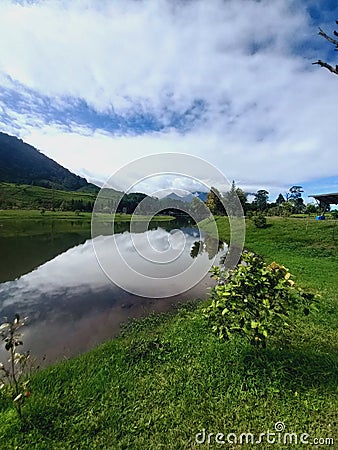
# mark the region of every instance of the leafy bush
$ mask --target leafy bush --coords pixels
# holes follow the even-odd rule
[[[284,202],[280,205],[282,212],[282,216],[287,217],[289,217],[291,214],[293,210],[293,204],[289,201],[285,202]]]
[[[269,208],[267,212],[267,215],[271,217],[276,216],[281,216],[282,214],[282,208],[279,206],[276,206]]]
[[[211,304],[203,310],[206,318],[210,321],[213,331],[217,333],[219,338],[227,340],[238,334],[246,337],[255,348],[261,347],[265,348],[268,337],[290,326],[289,314],[301,307],[305,315],[309,314],[314,301],[314,294],[306,293],[301,289],[296,287],[289,271],[285,267],[274,262],[268,265],[257,255],[251,252],[243,252],[240,263],[234,270],[225,270],[214,266],[211,271],[217,282],[211,293]]]
[[[259,214],[255,216],[253,216],[253,221],[254,223],[257,228],[265,228],[267,227],[267,223],[266,218],[263,214]]]

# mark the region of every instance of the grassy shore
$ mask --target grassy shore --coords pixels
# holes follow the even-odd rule
[[[270,218],[268,229],[256,229],[249,220],[247,227],[246,247],[260,253],[269,261],[275,260],[286,265],[295,274],[297,283],[321,293],[318,313],[305,317],[294,317],[295,327],[293,331],[275,337],[257,359],[246,342],[240,339],[224,343],[215,337],[201,314],[201,305],[197,302],[188,304],[175,313],[151,316],[147,319],[132,322],[119,337],[78,358],[50,367],[34,376],[31,383],[31,396],[24,406],[25,423],[21,424],[5,399],[0,404],[0,440],[2,449],[137,449],[142,450],[215,448],[240,449],[299,448],[294,445],[284,446],[280,444],[214,445],[215,433],[254,433],[257,440],[259,433],[274,431],[274,424],[279,421],[283,422],[288,433],[309,433],[309,442],[316,438],[335,438],[335,449],[338,444],[337,426],[338,400],[338,307],[337,303],[338,269],[336,234],[336,223]],[[213,434],[210,445],[195,443],[195,435],[203,430]],[[220,217],[217,222],[221,237],[228,238],[227,220]],[[298,447],[313,448],[311,444]],[[202,227],[207,229],[208,223],[202,223]]]
[[[318,319],[328,321],[333,325],[337,317],[333,313],[331,317],[330,311],[337,311],[338,287],[338,220],[316,221],[314,217],[304,219],[275,217],[267,219],[268,227],[264,229],[256,228],[251,220],[246,220],[246,231],[245,248],[261,255],[269,262],[276,261],[286,266],[295,276],[295,280],[302,286],[323,293],[323,303]],[[216,218],[217,227],[220,239],[228,242],[230,235],[228,221],[224,218]],[[206,219],[200,225],[205,231],[212,230]]]

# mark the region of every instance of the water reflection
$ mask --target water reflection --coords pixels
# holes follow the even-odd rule
[[[167,297],[180,294],[191,288],[207,275],[211,266],[210,257],[214,258],[218,252],[219,242],[212,238],[206,237],[204,243],[207,251],[192,259],[190,255],[192,246],[199,235],[197,229],[184,229],[167,231],[161,228],[154,229],[141,233],[126,233],[109,236],[99,236],[93,240],[96,255],[102,268],[109,279],[122,288],[133,294],[145,297],[158,298]]]
[[[208,255],[208,259],[210,260],[216,256],[219,251],[224,249],[224,243],[209,236],[205,236],[204,241],[195,241],[192,246],[190,253],[191,258],[196,258],[197,256],[203,254],[201,253],[206,252]]]
[[[2,261],[6,262],[0,266],[0,283],[7,281],[14,280],[22,275],[30,272],[36,268],[60,254],[77,245],[85,242],[90,236],[90,229],[81,233],[59,233],[57,234],[51,233],[33,236],[0,237],[0,252]]]
[[[164,270],[168,280],[167,284],[154,281],[150,283],[148,278],[133,278],[123,272],[122,266],[116,262],[113,268],[126,285],[133,289],[133,284],[143,282],[145,291],[149,293],[149,298],[140,297],[126,291],[110,281],[101,269],[94,252],[92,239],[88,239],[78,245],[72,247],[17,279],[0,284],[0,317],[11,317],[16,313],[30,317],[25,333],[26,348],[30,348],[35,355],[47,355],[47,363],[66,357],[71,357],[92,347],[116,335],[119,330],[120,323],[131,317],[140,317],[150,312],[167,310],[172,304],[185,299],[205,297],[210,283],[209,275],[202,277],[200,283],[182,294],[167,299],[166,292],[172,292],[172,283],[182,283],[174,288],[183,291],[189,286],[191,274],[187,269],[194,258],[194,273],[202,273],[210,262],[209,257],[223,248],[223,244],[211,241],[209,237],[200,237],[197,230],[193,228],[182,228],[173,232],[159,227],[142,233],[131,233],[127,231],[111,236],[99,236],[95,238],[96,244],[111,261],[112,253],[112,240],[119,241],[119,248],[127,262],[142,273],[151,274],[160,281]],[[169,251],[173,263],[161,264],[161,258],[167,259]],[[64,247],[72,243],[65,234],[63,243]],[[42,241],[38,239],[34,241],[38,246]],[[142,248],[142,256],[136,251]],[[182,253],[182,239],[185,243]],[[117,253],[112,260],[117,261]],[[148,255],[148,260],[144,260],[144,255]],[[152,261],[154,254],[156,258]]]

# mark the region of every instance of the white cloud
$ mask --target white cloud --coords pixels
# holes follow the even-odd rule
[[[286,1],[266,2],[220,1],[173,2],[158,0],[133,2],[121,1],[106,3],[102,10],[95,9],[95,1],[86,9],[78,2],[65,4],[58,1],[43,2],[36,5],[25,6],[4,2],[1,8],[0,25],[2,46],[1,71],[23,84],[44,94],[55,96],[69,95],[82,98],[97,109],[105,111],[113,106],[116,111],[125,111],[126,107],[138,107],[153,108],[158,112],[169,103],[175,111],[184,110],[197,98],[203,98],[215,107],[222,98],[231,97],[237,108],[244,107],[256,97],[249,85],[238,83],[238,76],[245,77],[253,83],[260,81],[259,74],[260,61],[248,55],[253,42],[264,47],[263,53],[272,56],[277,50],[283,59],[290,33],[296,33],[297,27],[304,26],[304,16],[286,12]]]
[[[293,7],[293,2],[284,0],[262,1],[247,0],[172,2],[166,0],[99,2],[71,2],[51,1],[22,5],[6,0],[0,4],[0,83],[8,87],[11,80],[39,93],[53,98],[55,105],[61,107],[67,100],[82,99],[98,112],[115,111],[128,117],[138,112],[149,112],[165,124],[169,124],[172,113],[183,113],[197,101],[203,101],[204,111],[200,121],[184,135],[174,129],[135,136],[115,136],[71,123],[69,128],[44,123],[43,117],[34,114],[22,116],[18,111],[7,111],[12,120],[12,125],[3,125],[3,130],[18,133],[61,163],[78,172],[83,168],[97,179],[106,177],[118,168],[136,158],[156,152],[182,152],[202,157],[219,167],[229,179],[235,179],[247,186],[278,187],[338,174],[336,111],[338,100],[338,78],[314,66],[301,54],[296,54],[293,47],[316,35],[317,29],[310,26],[305,6]]]

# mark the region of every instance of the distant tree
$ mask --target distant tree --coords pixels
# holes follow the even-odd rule
[[[293,185],[289,190],[288,200],[290,204],[291,203],[292,207],[291,212],[296,214],[303,213],[305,210],[305,205],[303,200],[301,196],[304,191],[303,190],[302,186]]]
[[[282,211],[282,215],[285,217],[291,215],[293,206],[292,203],[287,201],[281,204],[280,207]]]
[[[245,193],[242,189],[236,187],[235,181],[233,179],[232,183],[231,188],[224,196],[227,207],[227,213],[231,215],[237,213],[238,206],[238,199],[244,211],[246,211],[247,201],[247,197]]]
[[[275,203],[279,206],[283,203],[285,202],[285,200],[284,196],[280,193],[278,197],[277,198]]]
[[[203,219],[209,216],[209,212],[207,207],[205,203],[200,200],[201,199],[194,197],[190,205],[190,211],[194,218],[198,221]]]
[[[93,211],[94,203],[95,202],[89,201],[87,203],[86,201],[86,205],[85,209],[87,212],[91,212]]]
[[[270,216],[281,216],[282,214],[282,208],[279,206],[272,206],[271,208],[270,206],[267,212],[267,215]]]
[[[318,61],[313,63],[318,65],[327,69],[331,72],[337,75],[338,75],[338,65],[333,66],[328,63],[323,61],[319,59]],[[333,44],[335,46],[335,50],[338,50],[338,40],[332,37],[327,34],[320,28],[319,27],[319,32],[318,34],[323,37],[329,42]],[[338,32],[334,31],[333,33],[335,37],[338,37]],[[336,21],[336,24],[338,24],[338,21]]]
[[[304,201],[301,197],[292,201],[293,205],[293,213],[298,214],[305,212],[306,207],[304,203]]]
[[[160,201],[156,198],[149,196],[148,196],[142,200],[139,204],[136,211],[141,214],[152,214],[157,211],[160,206]]]
[[[124,194],[120,201],[118,206],[117,208],[117,212],[122,212],[126,211],[126,213],[131,214],[132,214],[140,202],[142,202],[146,197],[147,199],[147,195],[143,193],[130,193],[128,194]],[[108,206],[112,211],[112,205],[108,204]]]
[[[206,201],[206,205],[209,209],[211,213],[211,214],[218,215],[223,215],[225,214],[225,210],[222,201],[221,202],[222,197],[221,193],[214,187],[212,186],[209,193],[208,193]]]
[[[66,211],[67,209],[67,203],[65,200],[61,202],[59,206],[59,209],[62,211]]]
[[[267,209],[268,205],[268,201],[269,193],[268,191],[261,189],[263,190],[258,190],[256,194],[255,193],[255,198],[253,202],[257,207],[257,208],[259,211],[263,211]]]
[[[240,188],[236,188],[236,193],[238,197],[242,207],[244,211],[245,212],[247,208],[247,194]]]
[[[314,203],[310,203],[306,205],[306,210],[304,211],[308,214],[313,214],[317,212],[318,210],[318,209],[317,205],[313,204]]]
[[[304,192],[302,186],[292,186],[289,190],[290,193],[289,198],[295,200],[301,197],[303,192]]]

